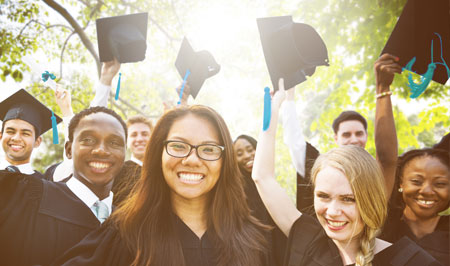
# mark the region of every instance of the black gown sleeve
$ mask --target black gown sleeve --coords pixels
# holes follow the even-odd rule
[[[53,266],[59,265],[70,266],[88,265],[91,266],[105,265],[112,266],[127,266],[131,264],[134,258],[132,257],[131,253],[122,239],[118,230],[116,229],[107,221],[98,229],[92,232],[76,245],[70,249],[52,263]]]
[[[308,142],[306,144],[305,169],[305,177],[303,177],[297,173],[297,209],[301,211],[302,213],[306,213],[310,215],[314,215],[313,200],[313,192],[312,185],[310,179],[311,170],[313,166],[315,161],[320,154],[318,150]]]

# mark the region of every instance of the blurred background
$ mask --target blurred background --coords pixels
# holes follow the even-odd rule
[[[174,64],[183,36],[187,37],[195,51],[209,50],[221,66],[220,73],[206,81],[196,99],[190,99],[189,104],[201,104],[213,107],[225,118],[233,138],[241,134],[257,137],[262,125],[264,86],[272,86],[265,63],[255,18],[292,14],[294,21],[312,25],[322,37],[327,46],[330,66],[317,68],[315,74],[296,88],[297,109],[305,138],[322,152],[335,147],[331,122],[341,111],[349,109],[358,111],[368,119],[368,151],[374,156],[373,125],[375,113],[375,82],[373,72],[373,64],[380,54],[407,0],[265,0],[261,1],[239,0],[103,0],[0,0],[0,101],[21,88],[25,88],[59,115],[60,111],[54,100],[53,91],[40,82],[40,73],[28,63],[32,59],[42,68],[56,74],[59,83],[71,90],[74,113],[88,107],[93,97],[100,72],[95,22],[97,18],[143,12],[149,12],[146,59],[141,62],[121,65],[122,81],[119,101],[111,99],[108,106],[125,118],[138,113],[151,117],[155,122],[163,112],[163,102],[169,102],[175,105],[178,99],[175,89],[181,81]],[[401,74],[394,79],[392,98],[401,154],[408,149],[432,146],[450,129],[449,109],[450,97],[449,87],[433,82],[418,99],[409,99],[409,89],[406,85],[407,73]],[[291,163],[288,151],[282,141],[282,128],[278,133],[277,158],[277,176],[292,197],[295,195],[295,171]],[[43,172],[48,165],[62,160],[64,140],[61,134],[59,145],[52,145],[51,131],[44,135],[44,143],[33,154],[33,166]],[[113,83],[113,92],[117,83],[117,76]]]

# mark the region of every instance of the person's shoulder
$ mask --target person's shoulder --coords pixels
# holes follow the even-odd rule
[[[413,241],[407,237],[404,237],[399,240],[391,245],[386,247],[375,255],[375,259],[376,265],[383,265],[406,266],[437,266],[441,265],[436,259],[417,244]],[[381,242],[380,246],[387,245],[382,243]]]

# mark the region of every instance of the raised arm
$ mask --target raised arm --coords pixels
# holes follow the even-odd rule
[[[109,98],[110,93],[113,79],[117,74],[121,65],[116,59],[112,60],[114,61],[104,62],[102,66],[101,76],[98,84],[97,85],[96,92],[94,98],[90,103],[90,107],[98,106],[102,106],[107,107],[107,102]]]
[[[395,73],[401,73],[402,69],[398,63],[398,58],[389,54],[383,54],[375,63],[374,68],[376,80],[376,103],[375,126],[375,138],[376,154],[377,160],[383,170],[386,186],[387,196],[390,197],[395,181],[395,175],[398,153],[398,144],[392,108],[390,85],[392,84]]]
[[[305,167],[306,147],[306,143],[303,136],[299,121],[297,116],[295,102],[295,96],[294,89],[290,89],[286,91],[286,101],[284,101],[281,107],[282,122],[283,128],[283,136],[284,142],[289,149],[290,154],[292,162],[298,174],[305,178]]]
[[[293,223],[302,215],[296,208],[295,205],[290,199],[285,191],[275,179],[275,140],[278,118],[279,108],[285,97],[284,84],[283,80],[281,78],[279,84],[279,89],[272,98],[272,109],[270,125],[267,131],[262,131],[260,134],[253,164],[252,177],[257,187],[259,194],[272,218],[284,234],[288,236]]]

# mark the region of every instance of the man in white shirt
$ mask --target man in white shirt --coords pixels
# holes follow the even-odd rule
[[[0,161],[0,169],[5,169],[8,167],[13,167],[18,171],[25,174],[32,175],[43,178],[42,174],[32,169],[30,160],[33,149],[40,146],[42,139],[41,135],[52,128],[52,111],[23,89],[21,89],[0,103],[0,118],[3,122],[0,137],[1,144],[5,154],[5,158]],[[55,115],[55,127],[62,119]]]
[[[131,159],[125,162],[120,173],[118,175],[113,184],[112,190],[115,194],[114,201],[114,205],[118,206],[121,202],[127,198],[131,191],[135,183],[136,183],[140,176],[147,144],[150,138],[151,133],[153,129],[153,124],[149,119],[141,115],[137,115],[129,118],[127,121],[128,136],[127,137],[127,147],[131,153]]]
[[[113,111],[104,107],[93,107],[82,111],[73,117],[69,125],[68,140],[65,145],[66,156],[73,161],[73,174],[63,182],[54,182],[15,172],[0,171],[0,248],[0,257],[9,265],[48,265],[58,256],[77,243],[89,233],[99,227],[112,212],[112,203],[113,195],[111,188],[115,177],[121,169],[125,158],[127,129],[124,121]]]

